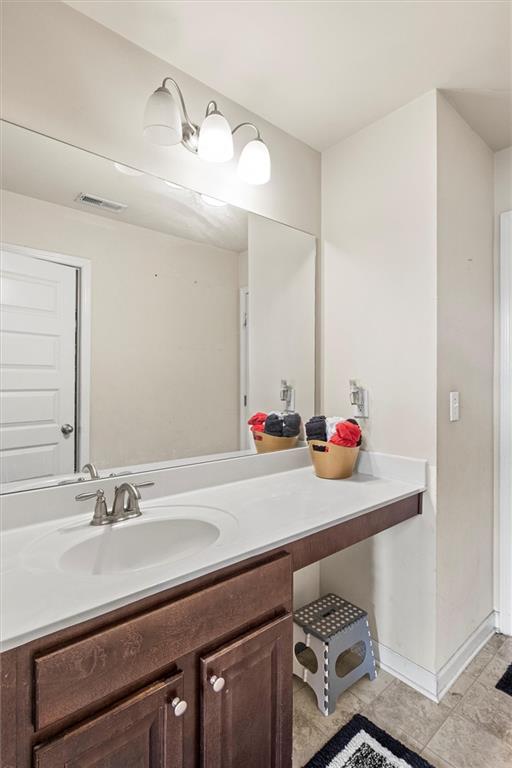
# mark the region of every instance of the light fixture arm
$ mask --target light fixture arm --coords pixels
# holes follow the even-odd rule
[[[205,116],[206,117],[213,113],[218,113],[218,107],[216,101],[212,100],[210,100],[207,105],[206,109]]]
[[[166,84],[169,82],[173,84],[178,94],[182,111],[184,117],[186,122],[190,128],[196,129],[197,127],[191,121],[188,115],[183,95],[181,90],[177,82],[172,77],[168,76],[164,78],[162,84],[162,88],[167,88]]]
[[[198,137],[199,131],[199,126],[193,123],[190,118],[187,111],[184,98],[181,90],[177,82],[172,77],[168,76],[162,81],[162,88],[166,88],[168,82],[173,84],[177,92],[184,120],[182,124],[182,137],[181,144],[188,150],[197,156]]]
[[[239,124],[232,130],[232,134],[234,135],[236,131],[237,131],[241,128],[246,126],[250,127],[255,130],[256,134],[256,138],[261,141],[261,136],[258,127],[254,124],[250,122],[243,122]]]

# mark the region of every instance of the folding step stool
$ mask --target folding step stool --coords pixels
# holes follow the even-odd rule
[[[303,679],[315,692],[319,709],[327,716],[334,713],[337,700],[341,693],[367,673],[372,681],[376,676],[375,660],[366,612],[335,594],[330,593],[310,603],[294,612],[294,673]],[[337,676],[336,663],[341,653],[351,648],[362,657],[361,663],[341,678]],[[317,672],[311,672],[297,658],[297,644],[311,649],[315,653],[318,663]],[[354,647],[359,643],[364,643],[364,654]]]

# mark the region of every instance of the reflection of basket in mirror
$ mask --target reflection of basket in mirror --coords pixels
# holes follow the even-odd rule
[[[263,453],[289,449],[296,447],[298,442],[298,436],[290,437],[283,437],[270,435],[263,432],[252,432],[257,453]]]
[[[318,440],[313,440],[308,442],[311,459],[317,476],[324,479],[345,479],[351,477],[356,463],[359,451],[359,447],[349,447],[339,446],[332,443]]]

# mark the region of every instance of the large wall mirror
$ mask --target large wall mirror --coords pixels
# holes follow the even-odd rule
[[[281,380],[286,380],[293,389],[296,410],[307,418],[314,410],[315,237],[18,126],[2,122],[1,405],[1,491],[6,492],[84,480],[91,476],[81,468],[93,461],[102,476],[218,458],[254,450],[246,421],[252,411],[281,409]]]

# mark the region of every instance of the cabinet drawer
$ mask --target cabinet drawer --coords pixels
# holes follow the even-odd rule
[[[291,610],[292,578],[291,556],[285,554],[269,562],[251,569],[163,606],[68,644],[63,647],[35,658],[35,726],[40,729],[55,723],[109,696],[166,667],[182,656],[207,645],[223,635],[254,622],[274,609]]]

